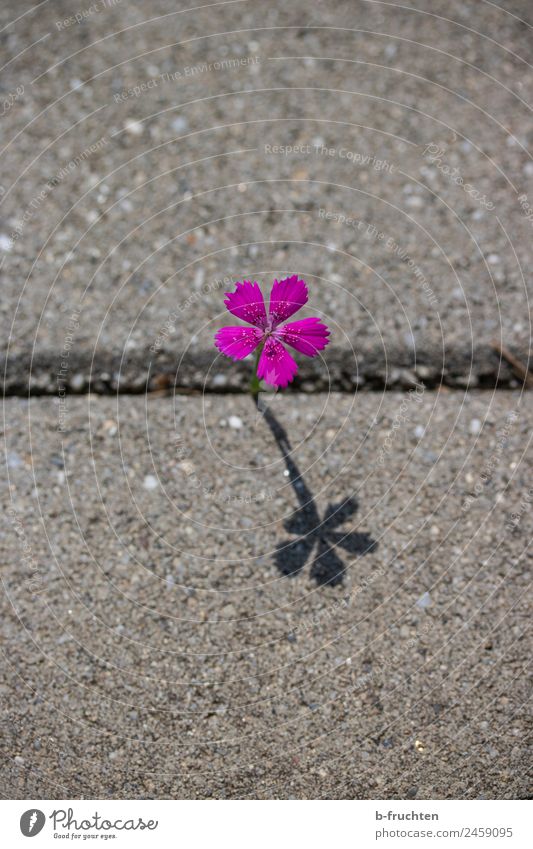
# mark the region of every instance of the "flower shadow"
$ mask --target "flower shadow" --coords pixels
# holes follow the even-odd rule
[[[291,454],[291,446],[285,430],[268,407],[261,408],[261,402],[257,400],[258,409],[271,431],[279,447],[285,462],[290,482],[300,506],[284,523],[285,530],[296,538],[278,545],[275,556],[276,566],[284,576],[296,576],[311,558],[311,575],[318,585],[336,586],[342,583],[346,568],[336,549],[341,549],[353,556],[362,556],[373,552],[377,547],[377,542],[366,532],[342,531],[340,527],[353,517],[358,509],[357,500],[351,497],[334,504],[329,504],[321,519],[313,496],[306,484]]]

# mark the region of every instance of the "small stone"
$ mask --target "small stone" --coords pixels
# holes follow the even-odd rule
[[[158,481],[156,477],[152,475],[146,475],[144,479],[143,484],[144,488],[148,490],[155,490],[158,486]]]
[[[469,428],[472,435],[477,435],[479,434],[481,430],[482,424],[480,420],[476,418],[475,418],[471,420]]]
[[[455,378],[456,385],[462,388],[468,388],[472,389],[476,387],[479,383],[479,379],[477,375],[471,374],[465,375],[460,375]]]
[[[409,388],[413,387],[417,385],[418,381],[415,375],[410,371],[406,369],[400,369],[398,377],[398,381],[401,386],[405,388]]]
[[[11,239],[8,235],[4,234],[0,234],[0,250],[7,252],[11,251],[13,244]]]
[[[425,609],[432,605],[432,601],[430,595],[427,591],[416,601],[416,606],[422,609]]]
[[[16,755],[14,759],[15,764],[21,766],[25,764],[24,758],[19,755]]]
[[[74,374],[70,380],[70,387],[75,391],[80,391],[84,389],[85,383],[85,378],[83,374],[78,373]]]
[[[196,272],[194,277],[193,284],[194,287],[197,291],[201,289],[204,283],[205,279],[205,270],[201,267],[199,267]]]
[[[117,423],[113,420],[109,419],[104,421],[102,428],[105,433],[110,436],[116,436],[118,429]]]
[[[143,123],[136,121],[128,121],[125,126],[125,130],[133,135],[140,136],[143,132]]]
[[[421,439],[424,435],[425,431],[425,427],[421,425],[417,425],[414,430],[414,434],[417,439]]]
[[[172,129],[176,132],[181,132],[188,129],[188,122],[186,118],[182,116],[178,116],[173,120],[171,125]]]
[[[10,451],[7,455],[7,462],[8,468],[14,469],[19,467],[23,465],[23,461],[21,457],[15,451]]]
[[[230,415],[228,419],[228,423],[231,428],[236,429],[241,429],[243,425],[242,419],[238,416],[234,415]]]
[[[213,378],[213,386],[216,387],[223,387],[227,385],[227,377],[223,374],[216,374]]]

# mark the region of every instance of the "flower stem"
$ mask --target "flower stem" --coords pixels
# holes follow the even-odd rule
[[[260,381],[257,375],[257,371],[259,359],[263,346],[264,345],[260,345],[257,349],[254,361],[253,372],[250,384],[250,391],[253,398],[257,403],[257,401],[260,389]]]

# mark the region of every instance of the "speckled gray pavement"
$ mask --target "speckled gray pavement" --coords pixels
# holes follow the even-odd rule
[[[54,384],[55,362],[70,337],[72,389],[86,386],[89,378],[113,385],[131,357],[136,365],[126,376],[127,389],[135,388],[137,365],[159,359],[174,370],[179,355],[212,351],[211,338],[223,312],[221,295],[235,280],[301,274],[312,286],[313,308],[325,315],[336,331],[331,346],[363,361],[370,356],[374,373],[399,363],[429,360],[440,374],[450,357],[458,356],[457,376],[474,384],[497,373],[499,358],[486,352],[495,339],[526,357],[529,350],[533,211],[533,162],[528,150],[533,124],[526,97],[531,86],[529,4],[418,0],[416,9],[368,1],[275,4],[238,0],[191,9],[166,0],[150,3],[104,0],[80,8],[81,22],[72,21],[74,4],[4,2],[0,13],[5,61],[0,238],[2,293],[0,328],[8,339],[8,387],[47,392]],[[177,382],[187,382],[184,363]]]
[[[83,797],[512,798],[527,795],[528,686],[527,595],[531,569],[532,496],[529,446],[532,399],[517,393],[383,393],[348,395],[287,395],[270,404],[290,440],[299,476],[291,478],[269,427],[246,396],[230,396],[72,399],[59,434],[57,399],[11,400],[7,406],[6,439],[11,504],[4,516],[1,539],[8,555],[3,578],[2,632],[6,666],[3,792],[17,797]],[[319,551],[333,550],[340,572],[315,571]],[[297,492],[305,493],[308,509],[298,510]]]
[[[164,0],[102,0],[92,3],[4,1],[0,8],[0,280],[0,355],[5,391],[3,430],[6,467],[1,533],[3,643],[1,796],[19,798],[522,798],[531,794],[528,611],[532,534],[530,353],[533,210],[531,4],[522,0],[417,0],[410,4],[357,0],[283,4],[244,0],[188,5]],[[271,399],[263,417],[242,392],[248,372],[217,355],[212,333],[226,321],[222,293],[243,277],[268,282],[295,272],[310,286],[309,314],[322,315],[334,332],[324,357],[302,363],[295,385]],[[283,459],[281,427],[293,446]]]

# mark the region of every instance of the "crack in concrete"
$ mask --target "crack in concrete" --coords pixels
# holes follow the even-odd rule
[[[56,351],[40,350],[35,354],[28,350],[3,357],[4,396],[55,395],[62,389],[74,394],[90,392],[103,395],[116,394],[141,394],[147,391],[242,393],[249,392],[250,362],[235,362],[219,357],[212,351],[187,352],[162,350],[154,354],[147,348],[124,352],[116,350],[71,351],[68,362],[62,362]],[[357,390],[374,391],[408,389],[421,384],[430,389],[443,385],[451,389],[514,389],[532,385],[529,369],[530,351],[513,349],[509,358],[492,344],[484,343],[473,349],[469,346],[448,351],[428,348],[412,350],[391,346],[385,350],[378,346],[354,351],[338,349],[328,352],[327,360],[300,358],[298,374],[291,386],[293,391],[308,393],[328,391],[352,392]]]

